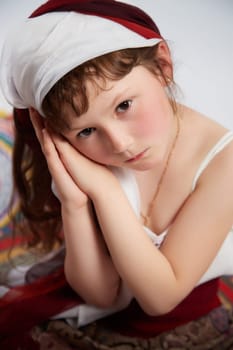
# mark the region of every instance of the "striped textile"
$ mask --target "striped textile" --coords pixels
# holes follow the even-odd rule
[[[222,303],[226,305],[227,308],[231,309],[233,304],[233,276],[224,276],[220,279],[219,284],[219,298],[221,299]]]
[[[9,248],[13,245],[12,232],[12,226],[10,218],[8,214],[10,202],[11,201],[13,185],[12,178],[12,164],[11,160],[13,141],[13,132],[12,117],[7,115],[2,111],[0,111],[0,263],[6,261],[8,256],[8,252]],[[14,244],[16,247],[15,251],[13,252],[13,256],[15,256],[22,253],[22,248],[18,247],[21,240],[22,239],[18,238],[14,240]],[[18,203],[16,198],[14,198],[13,203],[13,214],[17,213],[18,207]]]

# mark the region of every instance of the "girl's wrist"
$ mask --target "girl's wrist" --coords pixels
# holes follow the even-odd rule
[[[83,204],[79,204],[71,202],[67,203],[62,203],[61,207],[62,211],[62,214],[69,215],[78,215],[76,216],[82,215],[85,213],[90,211],[91,207],[91,203],[90,199],[87,199],[87,201],[82,203]]]
[[[112,174],[111,175],[111,176],[107,178],[107,180],[99,186],[98,185],[93,188],[88,195],[91,199],[94,204],[97,202],[102,201],[106,202],[106,198],[107,194],[112,193],[116,193],[123,190],[117,178]]]

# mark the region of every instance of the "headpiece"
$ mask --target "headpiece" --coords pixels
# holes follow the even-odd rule
[[[83,63],[98,56],[122,49],[152,46],[160,42],[162,38],[158,29],[151,17],[135,6],[112,0],[49,0],[39,8],[13,32],[8,37],[3,47],[0,65],[0,82],[4,95],[9,103],[17,109],[25,109],[33,107],[43,116],[42,103],[46,95],[56,82],[71,70]],[[23,114],[18,110],[18,115]]]

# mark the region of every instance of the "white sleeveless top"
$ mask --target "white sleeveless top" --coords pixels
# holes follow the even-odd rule
[[[203,172],[218,153],[222,151],[233,139],[233,132],[229,131],[221,138],[207,154],[201,163],[194,177],[192,185],[192,188],[191,193],[195,190],[197,183],[200,177]],[[159,247],[162,243],[166,236],[168,232],[168,230],[165,231],[159,235],[158,235],[149,229],[149,228],[145,227],[145,229],[155,245]]]
[[[225,239],[217,255],[204,275],[203,275],[198,284],[200,284],[217,277],[224,275],[233,275],[233,226]],[[197,171],[193,181],[192,187],[192,191],[194,191],[196,187],[198,181],[201,175],[206,168],[216,155],[224,149],[233,139],[233,132],[229,131],[221,138],[207,154],[201,163]],[[159,247],[162,243],[166,236],[168,232],[168,230],[159,235],[150,230],[149,228],[145,227],[147,233],[155,245]]]

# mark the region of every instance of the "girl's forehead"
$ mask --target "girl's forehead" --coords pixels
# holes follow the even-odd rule
[[[140,82],[138,79],[139,76],[142,77],[142,74],[145,69],[143,66],[135,66],[137,67],[133,67],[129,73],[121,77],[114,79],[113,78],[101,77],[96,76],[90,79],[87,79],[86,84],[86,88],[88,93],[96,95],[98,95],[101,93],[113,92],[118,92],[118,90],[125,89],[126,87],[130,87],[135,86],[135,83],[140,86]]]
[[[123,88],[127,85],[123,83],[125,81],[124,77],[116,80],[110,79],[108,78],[96,77],[93,79],[88,79],[86,82],[85,86],[86,90],[86,94],[88,101],[89,108],[87,109],[90,109],[93,104],[103,104],[103,107],[108,105],[111,100],[116,98],[115,97],[115,96],[121,94],[119,93],[123,93]],[[78,93],[75,99],[79,100],[79,96]]]
[[[86,84],[85,84],[87,96],[89,98],[97,97],[100,94],[107,91],[111,91],[115,85],[113,80],[103,77],[94,76],[90,79],[89,77],[86,81]]]
[[[87,100],[87,104],[85,109],[82,108],[83,99],[77,91],[73,97],[73,104],[67,104],[63,110],[65,116],[69,115],[72,122],[77,121],[77,117],[81,121],[96,113],[105,113],[113,109],[124,100],[129,99],[138,94],[147,87],[148,80],[148,75],[154,79],[156,79],[154,75],[140,65],[132,69],[130,73],[119,79],[114,80],[105,78],[93,77],[85,81],[85,92]],[[77,113],[77,111],[81,111],[81,113]]]

